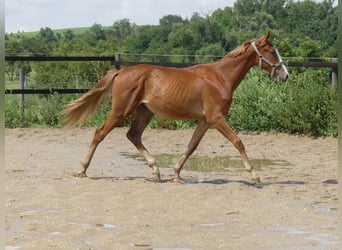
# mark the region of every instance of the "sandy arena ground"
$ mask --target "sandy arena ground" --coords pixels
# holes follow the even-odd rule
[[[269,249],[337,249],[337,138],[313,138],[293,135],[264,133],[258,134],[240,132],[238,136],[242,139],[251,160],[270,161],[258,171],[263,183],[259,185],[251,184],[249,172],[228,166],[222,172],[198,172],[186,170],[186,165],[181,174],[187,184],[173,184],[173,168],[161,168],[163,182],[158,183],[151,180],[152,172],[144,162],[124,156],[137,153],[136,149],[126,138],[126,128],[115,128],[98,148],[88,171],[88,178],[76,178],[71,175],[80,169],[80,163],[87,151],[95,129],[73,129],[66,134],[62,129],[6,129],[6,201],[7,211],[6,228],[7,234],[6,249],[115,249],[145,250],[250,249],[264,250]],[[166,130],[146,130],[142,140],[153,155],[184,153],[193,130],[170,131]],[[215,130],[209,130],[194,155],[212,157],[226,156],[232,159],[240,159],[237,150]]]

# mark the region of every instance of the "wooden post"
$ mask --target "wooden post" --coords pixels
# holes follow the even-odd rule
[[[114,57],[114,61],[115,59],[114,64],[116,69],[119,70],[120,70],[120,63],[121,55],[118,53],[116,53]]]
[[[20,86],[19,86],[21,90],[24,90],[25,88],[25,73],[23,68],[20,68],[19,71],[19,82]],[[24,116],[24,101],[25,97],[23,93],[21,94],[20,103],[20,111],[21,117],[23,120]]]
[[[333,68],[332,71],[331,87],[335,90],[337,85],[338,79],[338,72],[337,68]],[[332,58],[332,62],[336,62],[337,64],[338,60],[337,58],[336,58]]]
[[[76,76],[75,84],[75,88],[78,89],[79,89],[79,83],[78,76],[76,73],[75,78]],[[75,97],[76,96],[79,94],[75,93]]]

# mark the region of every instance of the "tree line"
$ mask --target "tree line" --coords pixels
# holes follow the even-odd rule
[[[290,0],[237,0],[232,7],[219,8],[210,13],[203,15],[195,12],[189,19],[176,15],[167,15],[160,18],[158,25],[136,25],[127,19],[113,20],[113,25],[108,27],[97,24],[85,29],[76,29],[54,30],[46,26],[33,34],[18,32],[5,35],[5,43],[6,55],[19,55],[83,56],[112,56],[119,52],[123,61],[186,63],[206,63],[223,56],[246,40],[263,36],[267,31],[272,30],[272,41],[286,61],[310,57],[310,60],[337,57],[337,27],[338,23],[337,8],[333,0],[324,0],[320,2],[309,0],[298,1]],[[236,92],[231,110],[226,117],[234,129],[243,130],[270,131],[317,135],[337,135],[337,93],[330,88],[330,71],[326,69],[313,69],[289,68],[291,77],[288,83],[283,85],[275,84],[258,69],[252,69]],[[91,88],[112,66],[110,62],[6,62],[6,84],[14,79],[13,83],[17,82],[18,68],[24,69],[28,77],[25,88]],[[65,104],[78,97],[73,95],[56,95],[25,95],[25,115],[20,114],[18,96],[6,94],[6,105],[5,109],[6,127],[37,126],[61,126],[59,112]],[[196,121],[168,121],[155,117],[149,125],[154,128],[169,128],[173,129],[194,127]],[[98,126],[102,124],[111,108],[110,104],[102,106],[93,118],[84,126]],[[130,118],[122,124],[129,125]]]
[[[283,57],[337,57],[337,28],[338,22],[337,7],[334,0],[325,0],[318,2],[311,0],[298,1],[290,0],[237,0],[232,7],[219,8],[210,13],[203,15],[196,12],[189,18],[183,18],[177,15],[167,15],[160,18],[158,25],[137,25],[128,19],[114,20],[113,26],[105,27],[96,23],[84,32],[79,33],[72,29],[68,29],[61,31],[55,31],[48,27],[41,28],[35,36],[29,36],[22,32],[5,34],[5,49],[7,55],[24,54],[57,55],[113,55],[120,52],[128,60],[199,63],[215,60],[215,56],[222,56],[246,40],[261,36],[269,30],[273,31],[272,40],[276,45]],[[103,75],[102,65],[91,64],[80,66],[76,62],[69,72],[74,72],[75,68],[85,74]],[[48,72],[54,71],[53,66],[44,67],[20,64],[28,72],[35,72],[37,77],[41,70]],[[9,78],[14,79],[19,63],[7,63],[6,71]],[[172,57],[159,55],[179,55]],[[58,66],[56,70],[64,70]]]

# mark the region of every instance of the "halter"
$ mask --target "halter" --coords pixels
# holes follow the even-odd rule
[[[271,78],[273,78],[276,68],[285,64],[282,59],[277,49],[275,49],[276,54],[279,60],[279,62],[275,64],[269,61],[267,58],[263,57],[258,49],[255,44],[255,42],[250,43],[259,57],[259,68],[262,69],[262,62],[264,62],[271,66],[272,67],[272,71],[270,75]]]

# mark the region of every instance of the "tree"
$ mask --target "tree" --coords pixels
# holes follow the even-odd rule
[[[178,48],[182,47],[188,51],[192,50],[193,38],[190,32],[188,25],[182,23],[178,23],[173,25],[172,30],[170,33],[168,37],[168,41],[170,45],[170,47],[174,48]]]
[[[312,38],[316,38],[319,31],[320,24],[318,24],[322,21],[320,18],[320,11],[318,6],[315,2],[311,0],[307,0],[295,2],[292,0],[290,0],[286,6],[286,10],[287,14],[286,21],[284,25],[289,33],[293,34],[293,38],[300,37],[304,34],[304,36],[308,36]]]
[[[132,35],[133,29],[131,24],[129,20],[130,19],[124,18],[126,19],[117,20],[119,21],[114,22],[113,27],[115,36],[119,38],[119,39],[123,39],[131,35]]]
[[[288,0],[261,0],[261,10],[266,12],[268,14],[273,16],[273,18],[279,20],[279,24],[281,24],[282,21],[285,17],[286,15],[285,8],[284,8],[287,1]],[[277,28],[281,28],[281,25],[280,26]]]
[[[49,53],[53,48],[57,46],[57,38],[54,33],[52,29],[48,27],[44,28],[41,28],[36,41],[34,41],[41,44],[39,45],[38,43],[37,47],[40,47],[40,53]]]
[[[237,0],[234,4],[234,8],[233,8],[235,15],[237,18],[238,19],[241,17],[252,16],[256,11],[260,11],[262,10],[260,1],[258,0]]]
[[[90,45],[95,46],[98,41],[101,40],[105,40],[106,38],[105,32],[104,31],[102,27],[102,25],[95,23],[84,35],[86,40],[87,40]]]
[[[160,25],[156,27],[158,30],[158,32],[160,35],[161,36],[159,40],[164,43],[167,42],[167,38],[170,33],[172,30],[173,25],[175,25],[181,23],[185,23],[181,16],[175,15],[166,15],[159,20],[159,23]]]
[[[211,17],[213,20],[215,22],[221,27],[224,29],[228,29],[232,28],[233,22],[233,9],[230,7],[225,7],[224,9],[220,9],[220,8],[212,12]]]
[[[73,39],[75,36],[74,32],[71,30],[70,29],[66,30],[63,34],[64,38],[69,41]]]
[[[298,52],[298,56],[315,58],[323,56],[322,55],[321,51],[322,46],[320,42],[314,40],[309,37],[305,37],[301,42]]]
[[[264,33],[266,29],[267,30],[270,30],[274,28],[275,24],[273,16],[264,11],[258,11],[254,13],[253,17],[252,17],[247,21],[246,22],[246,28],[247,30],[254,31],[254,35],[255,37],[260,35]]]
[[[338,19],[338,11],[337,7],[338,6],[334,7],[334,0],[325,0],[320,4],[321,12],[320,16],[321,16],[320,28],[319,39],[320,41],[324,41],[326,44],[325,48],[329,48],[330,46],[334,46],[335,42],[337,41]],[[337,56],[337,54],[334,55]]]
[[[22,52],[22,47],[20,42],[19,41],[19,40],[9,36],[6,36],[5,39],[6,44],[5,51],[7,55],[15,55]],[[16,62],[10,61],[5,64],[5,72],[7,75],[9,80],[12,81],[13,81],[16,75],[18,66],[18,62]]]
[[[52,29],[48,27],[44,28],[41,28],[38,36],[40,36],[38,37],[43,40],[41,41],[44,43],[49,43],[56,42],[57,40],[57,39]]]
[[[217,44],[211,44],[205,47],[203,47],[196,51],[196,63],[205,63],[212,62],[218,59],[219,58],[224,56],[225,52],[220,43],[215,43]]]
[[[181,16],[175,15],[167,15],[163,17],[159,20],[159,24],[162,26],[165,26],[172,27],[173,24],[178,23],[182,23],[184,22]]]

